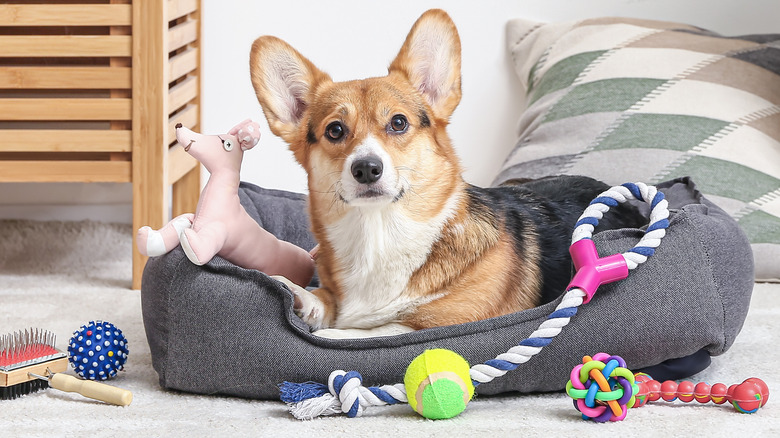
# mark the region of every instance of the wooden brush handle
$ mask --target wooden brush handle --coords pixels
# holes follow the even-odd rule
[[[94,381],[88,380],[82,380],[70,375],[60,373],[56,373],[50,378],[49,385],[54,388],[67,392],[74,392],[93,399],[120,406],[128,406],[132,401],[133,395],[130,391]]]

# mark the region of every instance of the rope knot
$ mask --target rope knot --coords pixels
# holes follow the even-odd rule
[[[351,418],[362,416],[363,408],[368,404],[361,393],[362,383],[362,377],[358,372],[354,371],[346,372],[342,370],[337,370],[332,372],[329,378],[329,390],[334,396],[338,397],[341,403],[341,410]]]

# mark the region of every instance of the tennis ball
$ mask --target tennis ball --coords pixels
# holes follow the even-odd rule
[[[445,419],[454,417],[462,412],[474,394],[474,387],[469,373],[470,367],[467,361],[455,352],[445,349],[434,349],[423,352],[411,362],[406,371],[404,382],[409,404],[419,414],[430,419]]]

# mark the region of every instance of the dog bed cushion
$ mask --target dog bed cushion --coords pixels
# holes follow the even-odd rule
[[[524,92],[518,97],[528,105],[519,121],[519,138],[495,183],[520,176],[530,178],[556,174],[588,175],[612,185],[630,181],[640,181],[651,184],[681,176],[692,176],[702,192],[737,220],[753,244],[757,280],[780,281],[780,99],[780,34],[726,37],[686,24],[624,18],[600,18],[564,23],[540,23],[522,19],[512,20],[508,25],[507,45]]]
[[[153,363],[162,387],[203,394],[220,394],[262,399],[278,399],[280,382],[327,381],[329,374],[336,369],[359,371],[368,385],[402,383],[405,369],[414,357],[429,348],[448,348],[464,356],[472,364],[491,359],[523,340],[551,313],[559,300],[536,308],[483,321],[424,330],[396,336],[347,340],[316,338],[292,311],[293,297],[289,289],[259,271],[240,268],[219,257],[202,266],[195,266],[179,247],[164,256],[150,258],[143,274],[142,293],[143,317]],[[748,309],[753,283],[752,250],[743,232],[729,215],[702,197],[690,180],[684,178],[656,185],[666,193],[671,207],[670,228],[656,255],[622,281],[601,287],[591,302],[581,307],[569,326],[553,342],[527,363],[502,377],[478,387],[479,394],[562,390],[572,367],[581,361],[582,356],[602,351],[623,356],[634,370],[677,359],[721,354],[729,348],[741,328]],[[242,184],[239,190],[241,201],[251,216],[272,233],[309,250],[315,243],[308,231],[305,196]],[[634,228],[595,233],[594,240],[602,256],[626,251],[636,243],[643,232]]]

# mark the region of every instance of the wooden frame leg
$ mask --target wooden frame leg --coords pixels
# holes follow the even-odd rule
[[[167,223],[172,215],[176,216],[182,213],[195,212],[200,192],[200,165],[186,153],[171,152],[170,145],[175,142],[172,130],[177,118],[190,117],[195,119],[184,124],[194,127],[200,123],[199,93],[200,89],[199,60],[190,69],[172,73],[171,52],[180,52],[183,47],[200,48],[200,1],[175,2],[168,0],[133,1],[132,36],[132,101],[133,105],[132,138],[133,224],[134,232],[145,224],[157,230]],[[171,83],[190,73],[198,80],[197,93],[187,102],[182,101],[182,96],[172,97]],[[134,242],[133,249],[133,289],[140,289],[146,258],[139,253]],[[178,44],[172,34],[190,28],[193,22],[197,27],[196,42]],[[187,26],[171,26],[172,20],[181,20],[189,14]],[[178,69],[187,68],[187,64],[176,63]]]
[[[135,234],[140,227],[147,225],[155,229],[159,229],[170,220],[168,209],[169,203],[166,185],[162,184],[153,187],[142,182],[133,182],[133,227],[132,232],[133,244],[132,289],[140,289],[143,270],[147,261],[147,257],[143,256],[138,250],[135,240]]]
[[[132,53],[133,108],[132,129],[133,141],[132,156],[133,206],[133,232],[145,225],[158,229],[168,221],[168,164],[167,155],[169,142],[167,129],[169,113],[167,96],[163,93],[168,90],[168,61],[159,48],[166,48],[168,43],[168,21],[166,17],[166,2],[162,0],[150,0],[133,2],[132,34],[134,35]],[[140,289],[142,273],[147,259],[139,253],[134,241],[133,250],[133,289]]]

